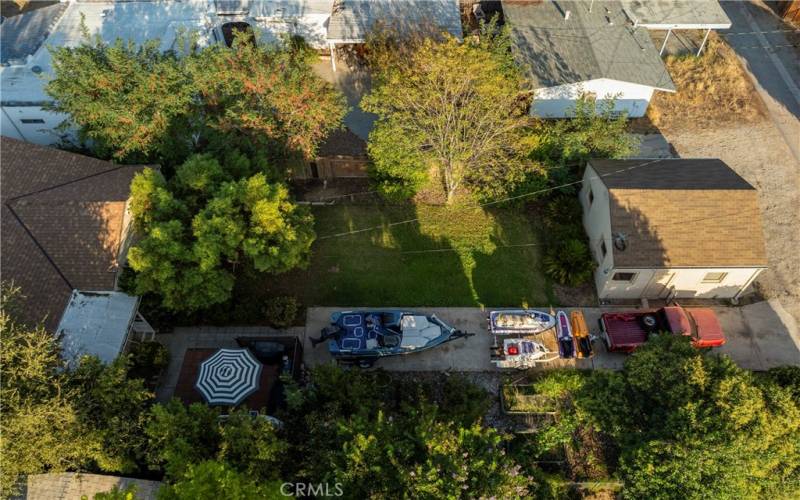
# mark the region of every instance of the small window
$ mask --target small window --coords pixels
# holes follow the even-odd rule
[[[703,277],[702,283],[722,283],[726,277],[728,273],[724,272],[709,272]]]
[[[601,241],[600,248],[603,259],[607,254],[607,248],[604,239]]]
[[[19,121],[24,124],[43,124],[45,123],[44,119],[34,118],[36,119],[28,118],[24,118]]]
[[[587,195],[589,207],[590,205],[590,208],[593,202],[594,198],[593,192],[591,188],[589,188],[588,197]]]
[[[638,273],[626,272],[618,272],[613,275],[612,280],[616,281],[626,282],[633,283]]]

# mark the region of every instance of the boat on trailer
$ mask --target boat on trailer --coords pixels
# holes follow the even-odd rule
[[[544,332],[551,329],[556,325],[556,321],[553,315],[538,310],[522,309],[515,309],[513,310],[501,310],[491,311],[488,318],[489,322],[489,331],[494,335],[533,335]]]
[[[313,347],[322,342],[327,341],[330,354],[338,362],[348,364],[356,364],[362,367],[372,366],[378,359],[385,357],[410,354],[431,349],[456,339],[475,335],[457,329],[449,325],[434,315],[427,315],[417,312],[407,311],[387,310],[385,311],[345,311],[332,313],[330,325],[323,329],[319,338],[311,338]]]
[[[553,315],[541,311],[527,309],[493,310],[488,315],[488,329],[494,338],[491,348],[491,362],[499,368],[508,368],[527,369],[559,358],[559,354],[549,349],[538,335],[551,331],[556,325],[556,319]]]

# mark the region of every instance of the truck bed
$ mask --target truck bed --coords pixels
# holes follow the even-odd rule
[[[607,313],[602,315],[601,320],[601,327],[605,333],[608,344],[609,350],[614,351],[631,351],[645,343],[647,339],[647,333],[641,326],[638,320],[640,315],[636,314],[620,313]]]

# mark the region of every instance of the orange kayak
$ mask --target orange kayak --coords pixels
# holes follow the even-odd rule
[[[582,358],[587,358],[593,356],[593,351],[589,334],[589,331],[583,313],[580,311],[573,311],[570,315],[570,321],[576,345],[577,357]]]

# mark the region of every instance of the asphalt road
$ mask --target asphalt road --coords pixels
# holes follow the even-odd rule
[[[720,2],[732,22],[731,29],[719,32],[734,49],[753,80],[768,109],[770,116],[794,155],[800,172],[800,46],[800,32],[783,21],[761,2],[756,0],[751,2],[739,1]]]

